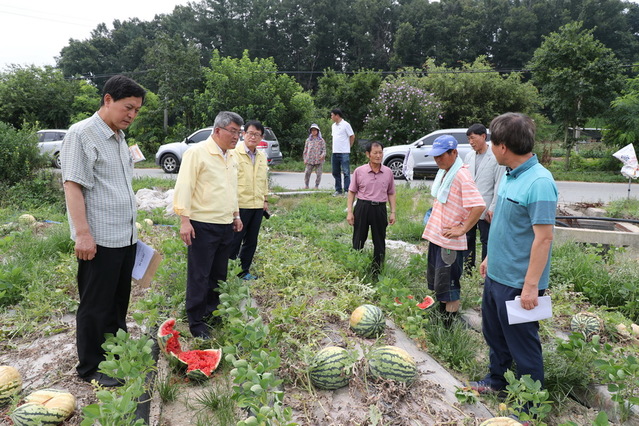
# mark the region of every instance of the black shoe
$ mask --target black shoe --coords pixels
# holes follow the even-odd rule
[[[94,379],[100,386],[107,387],[118,387],[124,385],[124,381],[119,379],[114,378],[99,372],[94,372],[94,373],[84,377],[80,377],[85,381],[91,383]]]

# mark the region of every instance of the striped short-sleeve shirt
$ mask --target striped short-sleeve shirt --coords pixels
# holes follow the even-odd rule
[[[85,201],[86,214],[91,234],[97,245],[110,248],[126,247],[137,242],[136,216],[137,210],[136,200],[131,184],[133,173],[133,161],[122,131],[118,131],[118,138],[113,130],[96,114],[71,126],[64,139],[61,150],[62,177],[63,181],[71,181],[81,185]],[[76,240],[76,229],[70,216],[68,214],[72,240]]]
[[[435,199],[433,203],[432,213],[421,237],[443,248],[454,250],[467,250],[467,242],[466,235],[450,238],[445,237],[441,234],[445,230],[464,223],[467,219],[470,213],[471,207],[486,206],[481,194],[477,188],[466,165],[464,165],[457,173],[452,183],[446,203],[442,203]]]

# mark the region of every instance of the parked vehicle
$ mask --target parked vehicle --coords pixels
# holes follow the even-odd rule
[[[57,168],[61,168],[60,159],[60,153],[62,142],[67,132],[67,129],[45,129],[37,132],[38,140],[38,147],[41,153],[50,157],[53,166]]]
[[[467,128],[454,128],[452,129],[442,129],[434,131],[424,136],[411,144],[393,146],[384,148],[382,163],[392,169],[395,178],[404,178],[403,169],[404,160],[409,149],[414,161],[413,177],[437,174],[438,167],[433,157],[425,154],[431,147],[434,140],[438,137],[445,134],[451,135],[457,139],[458,145],[457,149],[460,157],[463,159],[472,149],[468,142],[466,134]],[[490,134],[488,134],[488,141],[490,138]]]
[[[178,173],[184,152],[192,146],[209,138],[214,127],[210,126],[193,133],[182,141],[161,145],[155,156],[155,161],[157,165],[161,166],[165,173]],[[282,162],[282,155],[279,149],[279,143],[274,133],[271,128],[266,127],[263,138],[257,148],[263,150],[267,157],[268,165],[274,165]],[[239,140],[243,140],[242,136]]]

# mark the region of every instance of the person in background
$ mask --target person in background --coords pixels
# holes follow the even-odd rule
[[[529,311],[538,305],[538,298],[548,288],[553,234],[558,196],[557,188],[551,173],[540,164],[536,155],[532,153],[535,137],[535,124],[527,115],[516,113],[506,113],[495,118],[490,125],[492,144],[491,148],[498,163],[507,167],[507,172],[500,182],[488,245],[488,253],[480,267],[480,272],[485,279],[482,303],[482,331],[489,348],[489,373],[481,381],[469,383],[471,387],[479,393],[500,392],[508,385],[504,373],[516,362],[517,378],[529,374],[533,380],[544,384],[543,360],[538,321],[509,325],[505,302],[520,296],[521,307]]]
[[[117,75],[110,78],[104,86],[99,110],[94,115],[71,126],[62,144],[61,153],[62,176],[71,235],[75,243],[75,254],[78,260],[77,284],[80,301],[76,316],[76,337],[79,362],[76,368],[78,375],[84,380],[90,382],[94,380],[100,385],[106,387],[121,386],[121,382],[97,371],[105,353],[102,347],[106,333],[114,334],[120,329],[127,331],[126,319],[131,289],[131,276],[135,261],[137,238],[136,220],[137,208],[135,196],[132,188],[133,162],[123,131],[133,122],[144,102],[146,91],[133,80],[122,75]]]
[[[211,315],[217,308],[219,303],[218,282],[227,279],[228,263],[233,241],[234,232],[240,232],[243,228],[238,205],[238,168],[234,149],[240,136],[243,120],[237,113],[222,111],[215,118],[213,131],[208,139],[193,146],[184,153],[183,159],[174,189],[174,211],[181,219],[180,238],[188,246],[187,262],[186,312],[191,333],[194,337],[209,338],[208,321],[212,320]]]
[[[473,151],[467,153],[463,162],[468,165],[468,169],[484,200],[486,207],[479,220],[466,234],[468,248],[462,254],[466,272],[474,269],[476,262],[476,235],[478,229],[482,246],[481,261],[486,257],[488,237],[490,229],[490,224],[497,199],[496,194],[499,183],[505,172],[505,167],[498,164],[487,141],[487,130],[484,125],[476,123],[469,127],[466,134]]]
[[[317,124],[311,124],[309,131],[309,136],[306,141],[303,153],[303,158],[305,166],[305,189],[309,189],[310,176],[314,170],[316,172],[315,189],[318,189],[321,181],[323,164],[325,160],[326,152],[326,144],[323,138],[322,138],[320,129]]]
[[[372,268],[373,275],[378,275],[384,262],[386,229],[389,223],[394,224],[396,220],[396,200],[394,178],[392,171],[386,166],[382,166],[383,148],[381,143],[371,142],[366,145],[365,151],[370,163],[358,167],[353,174],[353,179],[350,184],[347,202],[347,221],[353,228],[353,249],[358,250],[363,249],[370,227],[374,249]],[[390,215],[387,219],[386,202],[390,203]],[[353,207],[355,198],[358,202]]]
[[[485,204],[467,168],[458,156],[457,141],[452,135],[443,135],[436,138],[426,155],[433,156],[439,168],[430,193],[434,198],[432,212],[421,237],[429,241],[427,276],[428,288],[435,292],[436,300],[440,302],[439,308],[444,316],[444,324],[449,327],[459,315],[461,286],[460,281],[463,267],[460,252],[467,249],[466,232],[475,225],[485,208]]]
[[[337,108],[332,110],[331,117],[334,123],[332,125],[332,157],[331,161],[332,165],[332,174],[335,180],[335,191],[334,196],[339,196],[350,187],[350,151],[355,139],[354,133],[351,126],[347,121],[343,119],[343,114],[341,110]],[[341,174],[344,174],[343,182],[343,186]]]
[[[244,140],[237,145],[234,151],[235,157],[238,164],[238,201],[240,216],[243,226],[242,230],[234,234],[230,258],[236,260],[239,254],[242,270],[238,276],[245,280],[257,279],[257,276],[249,273],[257,245],[259,233],[263,216],[268,210],[268,197],[267,159],[265,154],[256,148],[261,141],[265,130],[263,125],[258,121],[248,121],[244,127]]]

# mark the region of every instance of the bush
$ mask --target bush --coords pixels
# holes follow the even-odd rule
[[[378,96],[371,104],[369,115],[365,118],[365,134],[374,140],[382,142],[388,146],[412,142],[428,132],[437,128],[441,106],[433,94],[413,86],[401,80],[383,83]]]
[[[33,130],[29,128],[21,130],[17,130],[7,123],[0,122],[0,165],[0,182],[8,187],[10,187],[23,180],[27,180],[31,179],[35,172],[46,164],[46,160],[40,153],[37,147],[37,139]]]
[[[60,175],[45,169],[42,169],[33,173],[29,179],[24,179],[16,183],[12,186],[7,185],[3,182],[0,186],[0,191],[6,194],[0,201],[0,206],[12,207],[22,209],[30,209],[37,208],[43,205],[54,206],[54,209],[62,213],[65,211],[65,207],[64,194],[60,180]]]

